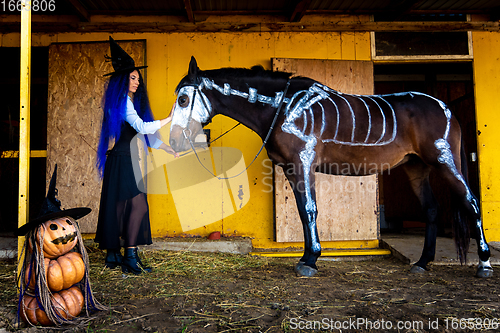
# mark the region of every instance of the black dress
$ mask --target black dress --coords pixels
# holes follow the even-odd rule
[[[107,152],[107,158],[105,164],[101,195],[99,214],[95,240],[101,249],[117,249],[121,247],[135,245],[145,245],[152,244],[151,232],[149,220],[149,208],[147,204],[146,195],[139,190],[135,181],[133,170],[132,159],[130,151],[130,142],[137,133],[128,123],[124,122],[120,138],[115,144],[113,148]],[[131,200],[139,195],[143,195],[146,206],[146,212],[142,219],[135,244],[126,244],[128,220],[131,214],[132,205]]]

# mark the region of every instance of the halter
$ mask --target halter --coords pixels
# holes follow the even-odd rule
[[[225,84],[223,89],[210,80],[203,78],[201,83],[198,85],[192,85],[195,89],[193,93],[190,112],[188,120],[188,125],[192,118],[192,114],[195,102],[196,94],[199,91],[202,102],[206,111],[210,115],[209,109],[202,95],[201,90],[204,86],[211,91],[212,87],[227,96],[232,95],[236,95],[241,97],[248,98],[249,102],[254,103],[257,101],[273,105],[277,110],[270,127],[261,147],[249,165],[242,171],[236,175],[229,177],[220,177],[216,175],[206,167],[201,161],[197,153],[191,138],[191,133],[186,136],[187,125],[183,132],[184,137],[188,140],[193,151],[198,161],[203,167],[206,170],[213,176],[220,180],[225,180],[237,177],[246,171],[254,163],[266,144],[273,130],[283,104],[283,102],[287,102],[291,101],[285,97],[290,84],[290,80],[288,80],[283,93],[276,93],[276,97],[275,99],[265,96],[256,93],[257,89],[250,88],[249,93],[242,93],[236,90],[230,88],[229,84]],[[213,142],[221,137],[240,124],[239,123],[211,142]]]
[[[190,124],[189,123],[192,119],[192,115],[195,102],[196,95],[199,90],[200,95],[200,99],[202,100],[203,105],[209,116],[210,116],[209,108],[204,99],[201,93],[201,89],[200,85],[190,85],[195,88],[193,93],[191,105],[190,112],[188,119],[188,125]],[[190,136],[192,135],[190,128],[189,131],[189,135],[186,135],[186,130],[188,130],[188,126],[182,130],[183,136],[191,142]]]

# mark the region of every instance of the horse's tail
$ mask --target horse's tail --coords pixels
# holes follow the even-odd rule
[[[452,195],[452,208],[454,217],[453,226],[453,235],[455,242],[457,254],[462,265],[467,262],[467,255],[470,243],[470,232],[469,223],[463,201],[463,197]],[[463,139],[462,138],[460,151],[461,161],[461,170],[465,184],[468,188],[468,181],[467,162]]]

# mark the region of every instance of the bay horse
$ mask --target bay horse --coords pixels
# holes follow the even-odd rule
[[[350,176],[358,176],[370,173],[381,173],[400,164],[407,174],[414,192],[418,198],[425,213],[425,241],[421,257],[411,268],[411,273],[421,273],[428,269],[427,264],[434,259],[437,233],[437,204],[429,182],[429,172],[436,172],[447,184],[451,191],[454,204],[454,235],[457,253],[461,263],[465,263],[470,239],[468,217],[474,221],[479,260],[476,277],[489,277],[494,274],[490,262],[490,250],[485,238],[478,201],[469,188],[465,170],[465,160],[459,123],[445,104],[434,97],[417,92],[408,92],[383,95],[354,95],[341,93],[307,77],[294,77],[289,73],[268,71],[261,67],[245,68],[225,68],[201,71],[192,56],[187,74],[176,87],[177,100],[174,106],[169,145],[177,152],[186,151],[193,147],[192,143],[201,130],[218,113],[242,123],[260,136],[271,160],[282,168],[293,190],[304,232],[304,254],[295,267],[296,275],[310,277],[317,273],[316,261],[322,252],[316,224],[317,212],[315,189],[315,172],[335,173],[339,165],[350,165]],[[366,164],[381,166],[367,170]],[[346,175],[344,167],[341,175]]]

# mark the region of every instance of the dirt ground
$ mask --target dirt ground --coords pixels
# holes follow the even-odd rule
[[[297,259],[265,258],[239,255],[157,251],[144,251],[141,255],[154,269],[153,273],[139,276],[122,275],[121,271],[103,268],[104,252],[94,248],[89,248],[92,284],[96,298],[103,304],[109,306],[109,310],[93,314],[84,326],[64,325],[60,329],[50,328],[43,331],[94,332],[318,332],[474,332],[488,329],[492,332],[500,331],[500,296],[499,271],[490,279],[474,278],[475,268],[468,266],[433,266],[430,272],[420,275],[409,274],[409,266],[391,258],[353,262],[318,261],[319,272],[314,278],[298,278],[292,269]],[[17,303],[15,285],[15,263],[3,262],[0,269],[0,330],[30,332],[41,330],[24,325],[16,326],[15,317]]]

